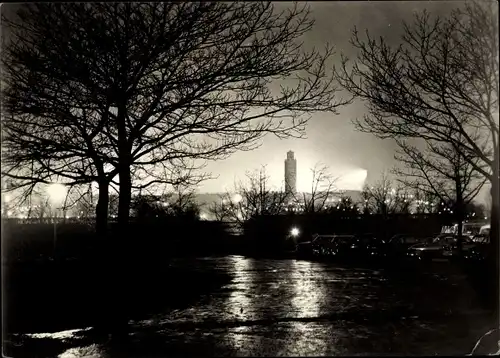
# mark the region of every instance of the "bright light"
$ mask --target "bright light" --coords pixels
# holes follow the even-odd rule
[[[295,237],[299,235],[300,232],[298,228],[295,227],[291,229],[290,234]]]
[[[234,203],[238,203],[242,200],[242,196],[239,194],[235,194],[232,199]]]
[[[205,213],[201,213],[199,216],[201,220],[206,220],[207,219],[207,215]]]
[[[50,201],[54,204],[62,204],[66,196],[67,190],[65,186],[61,184],[57,183],[55,183],[48,186],[47,191]]]

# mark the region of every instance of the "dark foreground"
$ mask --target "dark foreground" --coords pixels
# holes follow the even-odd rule
[[[384,269],[341,267],[333,264],[287,259],[279,260],[246,258],[241,256],[174,260],[167,271],[158,273],[154,280],[157,290],[143,290],[136,296],[142,306],[150,309],[137,310],[130,322],[131,330],[128,342],[115,343],[105,337],[95,335],[91,326],[91,312],[82,298],[98,297],[90,282],[83,283],[86,287],[68,289],[66,294],[59,289],[56,294],[35,286],[28,298],[24,297],[13,309],[18,319],[10,323],[3,354],[16,357],[159,357],[177,354],[188,355],[284,356],[309,355],[462,355],[470,353],[478,339],[492,327],[492,317],[484,307],[483,300],[464,273],[446,262],[402,269]],[[34,319],[28,324],[29,314]],[[210,277],[202,275],[210,271]]]

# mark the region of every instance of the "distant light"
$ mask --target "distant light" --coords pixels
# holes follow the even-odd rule
[[[50,184],[47,189],[47,192],[49,196],[50,201],[54,204],[57,204],[62,203],[65,198],[67,191],[66,187],[62,184],[58,183],[53,183],[55,184]]]
[[[242,200],[242,196],[239,194],[235,194],[232,199],[234,203],[238,203]]]
[[[201,213],[199,216],[201,220],[206,220],[207,219],[207,215],[205,213]]]
[[[293,227],[290,232],[291,235],[295,237],[299,235],[300,232],[298,228],[297,227]]]
[[[475,216],[475,213],[472,213],[472,216]]]
[[[485,216],[484,218],[486,221],[487,217],[487,216]]]

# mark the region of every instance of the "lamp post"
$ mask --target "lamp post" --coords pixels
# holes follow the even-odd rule
[[[57,209],[60,209],[60,206],[63,202],[66,196],[67,192],[66,187],[62,184],[56,183],[48,185],[47,192],[49,196],[49,199],[54,208],[53,229],[54,229],[53,240],[53,258],[55,261],[56,255],[57,233]]]

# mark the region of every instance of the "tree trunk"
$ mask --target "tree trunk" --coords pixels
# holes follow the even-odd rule
[[[96,233],[99,238],[105,239],[107,235],[108,214],[109,200],[109,184],[105,181],[101,181],[103,182],[99,182],[99,192],[98,201],[96,207]]]
[[[462,189],[460,181],[461,177],[457,176],[455,180],[456,180],[456,198],[455,217],[458,222],[457,233],[457,246],[458,254],[461,259],[463,251],[463,244],[463,231],[464,209],[464,202],[462,194]]]
[[[491,278],[491,292],[490,294],[493,300],[492,306],[495,310],[495,318],[496,320],[495,325],[498,329],[499,292],[499,264],[500,254],[499,249],[500,231],[499,224],[500,216],[499,218],[500,210],[500,176],[499,167],[500,155],[498,147],[495,148],[493,169],[491,185],[492,206],[490,216],[490,234],[491,256],[489,261],[490,267],[489,267]]]
[[[124,165],[119,174],[119,182],[120,188],[119,192],[118,215],[118,223],[120,235],[126,235],[130,217],[131,191],[132,183],[131,181],[130,166]]]
[[[127,310],[130,309],[129,301],[130,291],[134,290],[133,284],[129,274],[132,263],[130,252],[130,241],[135,238],[129,231],[129,227],[131,196],[132,185],[130,167],[131,162],[130,157],[130,152],[125,125],[126,107],[121,102],[118,106],[117,120],[118,134],[119,165],[118,172],[119,178],[118,225],[117,230],[113,232],[113,250],[112,255],[113,259],[111,277],[112,281],[108,288],[112,291],[108,295],[111,304],[109,313],[110,319],[110,325],[109,327],[112,337],[121,341],[128,339],[128,314]]]

